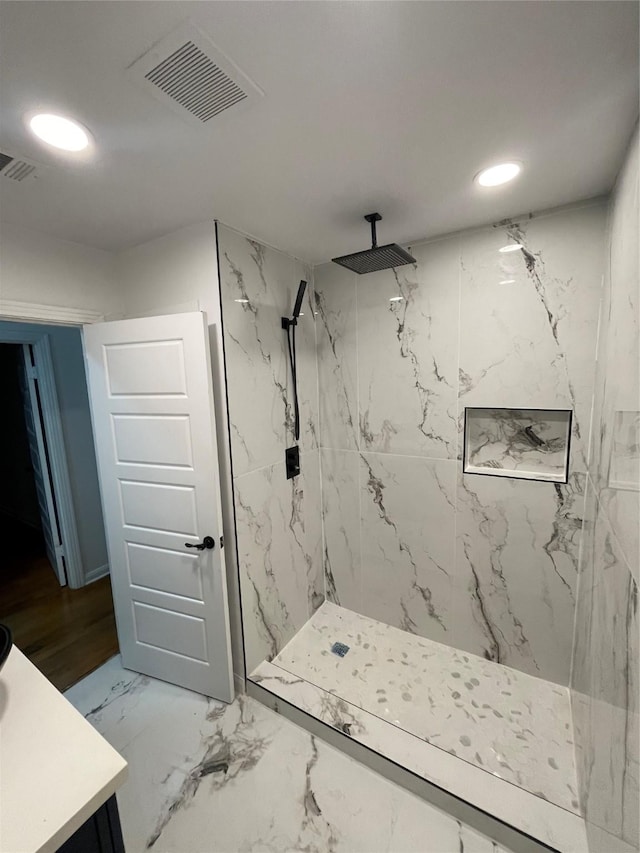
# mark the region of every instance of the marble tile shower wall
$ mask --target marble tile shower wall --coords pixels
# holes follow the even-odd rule
[[[639,815],[639,680],[638,569],[640,562],[638,539],[640,512],[640,302],[639,238],[640,232],[638,134],[637,130],[613,195],[608,230],[608,258],[601,312],[591,453],[588,465],[585,537],[580,569],[572,677],[572,702],[581,806],[586,817],[590,850],[637,850],[640,846]]]
[[[219,223],[217,230],[237,533],[247,673],[265,659],[271,660],[296,633],[324,599],[320,497],[320,477],[317,435],[318,409],[314,299],[311,270],[296,259],[261,244]],[[285,336],[280,318],[291,314],[300,278],[308,281],[303,310],[297,329],[298,378],[301,421],[301,476],[287,481],[284,462],[285,448],[293,444],[293,399]]]
[[[605,203],[597,202],[456,235],[411,247],[417,264],[360,277],[330,263],[314,269],[320,400],[320,435],[324,530],[324,568],[327,597],[333,602],[387,623],[565,685],[569,682],[576,590],[593,388],[598,312],[604,263]],[[464,406],[574,409],[569,481],[566,485],[461,474]],[[523,251],[499,253],[508,241],[522,243]]]

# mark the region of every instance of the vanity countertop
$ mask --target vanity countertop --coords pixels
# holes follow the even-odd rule
[[[52,853],[116,792],[127,776],[127,763],[14,645],[0,673],[0,853]]]

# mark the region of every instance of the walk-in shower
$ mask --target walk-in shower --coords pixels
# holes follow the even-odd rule
[[[426,786],[444,809],[461,803],[543,845],[561,851],[632,849],[638,844],[638,709],[637,540],[631,526],[637,522],[640,486],[634,461],[637,377],[618,366],[638,351],[638,328],[628,304],[637,305],[638,278],[627,274],[629,253],[637,242],[637,194],[631,192],[411,245],[412,260],[361,279],[349,265],[327,263],[310,268],[219,226],[222,299],[230,379],[228,386],[245,657],[249,691],[377,767],[407,774],[402,784]],[[299,280],[308,281],[303,312],[299,288],[293,318],[276,325],[274,316]],[[287,481],[281,456],[294,431],[302,465],[298,475]],[[288,371],[298,389],[292,430]],[[238,312],[236,299],[249,298],[252,311]],[[511,241],[526,251],[500,252]],[[503,839],[510,850],[534,849]]]

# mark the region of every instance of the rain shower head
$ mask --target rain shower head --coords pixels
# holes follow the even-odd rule
[[[332,259],[332,261],[357,273],[362,274],[394,268],[399,266],[416,262],[414,258],[405,250],[397,244],[389,244],[378,247],[376,236],[376,222],[382,219],[378,212],[369,214],[363,218],[371,224],[372,248],[366,250]]]

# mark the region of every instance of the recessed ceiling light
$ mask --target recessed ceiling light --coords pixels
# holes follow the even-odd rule
[[[521,170],[521,165],[515,162],[510,162],[499,164],[483,170],[475,177],[478,184],[484,187],[492,187],[501,185],[510,181],[517,177]]]
[[[397,296],[389,299],[390,302],[398,302],[403,300],[405,298],[401,296]]]
[[[515,282],[515,279],[507,279],[499,281],[501,282],[498,283],[502,285],[510,284]]]
[[[498,251],[502,253],[507,253],[516,251],[521,249],[524,247],[518,243],[511,243],[501,247]]]
[[[247,304],[249,303],[249,299],[243,298],[239,299],[235,299],[234,301],[237,303],[243,304]]]
[[[29,120],[29,125],[33,133],[49,145],[68,151],[77,152],[85,149],[89,144],[89,134],[81,125],[74,121],[59,115],[42,113],[34,116]]]

